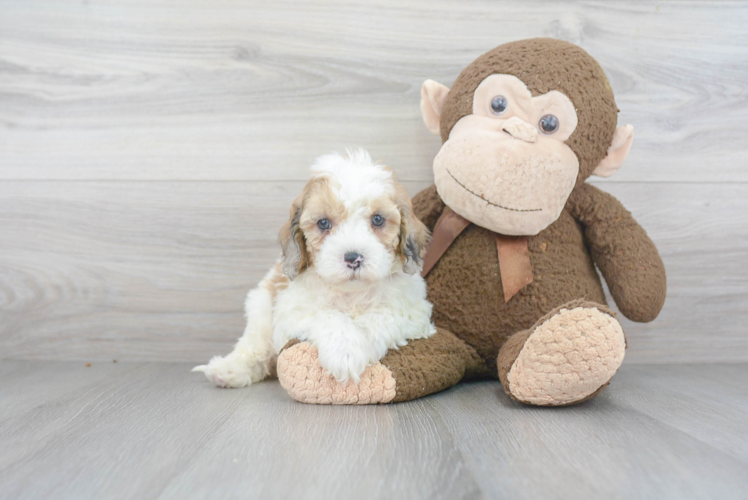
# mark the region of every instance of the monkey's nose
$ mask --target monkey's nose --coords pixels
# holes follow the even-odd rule
[[[501,125],[503,131],[507,132],[513,137],[520,140],[531,143],[536,142],[538,132],[536,128],[516,116],[508,119]]]
[[[348,252],[344,255],[344,259],[350,269],[354,269],[358,268],[363,260],[363,256],[358,253],[354,252]]]

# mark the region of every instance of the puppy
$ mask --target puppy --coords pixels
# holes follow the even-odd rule
[[[410,198],[389,167],[374,163],[365,150],[354,150],[345,155],[331,154],[318,158],[311,168],[312,176],[291,207],[289,220],[280,231],[281,257],[256,288],[248,293],[245,308],[248,322],[245,331],[231,353],[224,357],[214,356],[208,364],[193,368],[204,373],[211,382],[220,387],[243,387],[259,381],[274,372],[276,356],[290,339],[312,342],[318,348],[320,365],[341,383],[356,382],[367,366],[380,360],[391,349],[396,349],[412,339],[425,338],[436,332],[430,319],[432,306],[426,299],[426,285],[419,273],[429,236],[427,229],[413,214]]]

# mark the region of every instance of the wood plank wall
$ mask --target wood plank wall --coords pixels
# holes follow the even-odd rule
[[[431,162],[440,144],[422,125],[418,107],[420,83],[428,77],[450,85],[461,69],[478,55],[503,42],[537,36],[558,37],[581,45],[601,62],[616,93],[621,122],[636,125],[636,141],[626,166],[610,180],[594,182],[624,202],[658,244],[669,274],[669,296],[659,320],[644,326],[625,321],[629,339],[628,362],[748,361],[748,3],[737,1],[408,1],[196,1],[1,0],[0,5],[0,358],[41,359],[201,361],[227,350],[243,330],[242,299],[278,255],[275,238],[289,204],[304,184],[307,165],[319,154],[361,145],[394,167],[412,194],[431,183]]]

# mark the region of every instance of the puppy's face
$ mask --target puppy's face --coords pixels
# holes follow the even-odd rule
[[[419,271],[428,236],[427,229],[413,216],[411,203],[406,191],[396,180],[388,167],[373,164],[367,153],[357,151],[346,157],[331,155],[321,157],[313,167],[313,176],[291,207],[290,219],[281,231],[280,238],[284,255],[284,271],[291,279],[308,268],[333,285],[352,286],[371,284],[401,270],[412,275]]]

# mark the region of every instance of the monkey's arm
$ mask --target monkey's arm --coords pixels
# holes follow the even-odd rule
[[[591,185],[585,183],[574,190],[567,203],[567,207],[575,218],[584,225],[584,234],[594,260],[608,284],[611,293],[621,312],[629,319],[639,322],[649,322],[656,318],[664,304],[666,292],[666,277],[663,263],[654,244],[643,229],[617,199]]]
[[[433,231],[437,221],[444,209],[445,205],[438,195],[435,184],[417,193],[412,199],[414,213],[418,219],[425,224],[429,231]]]

